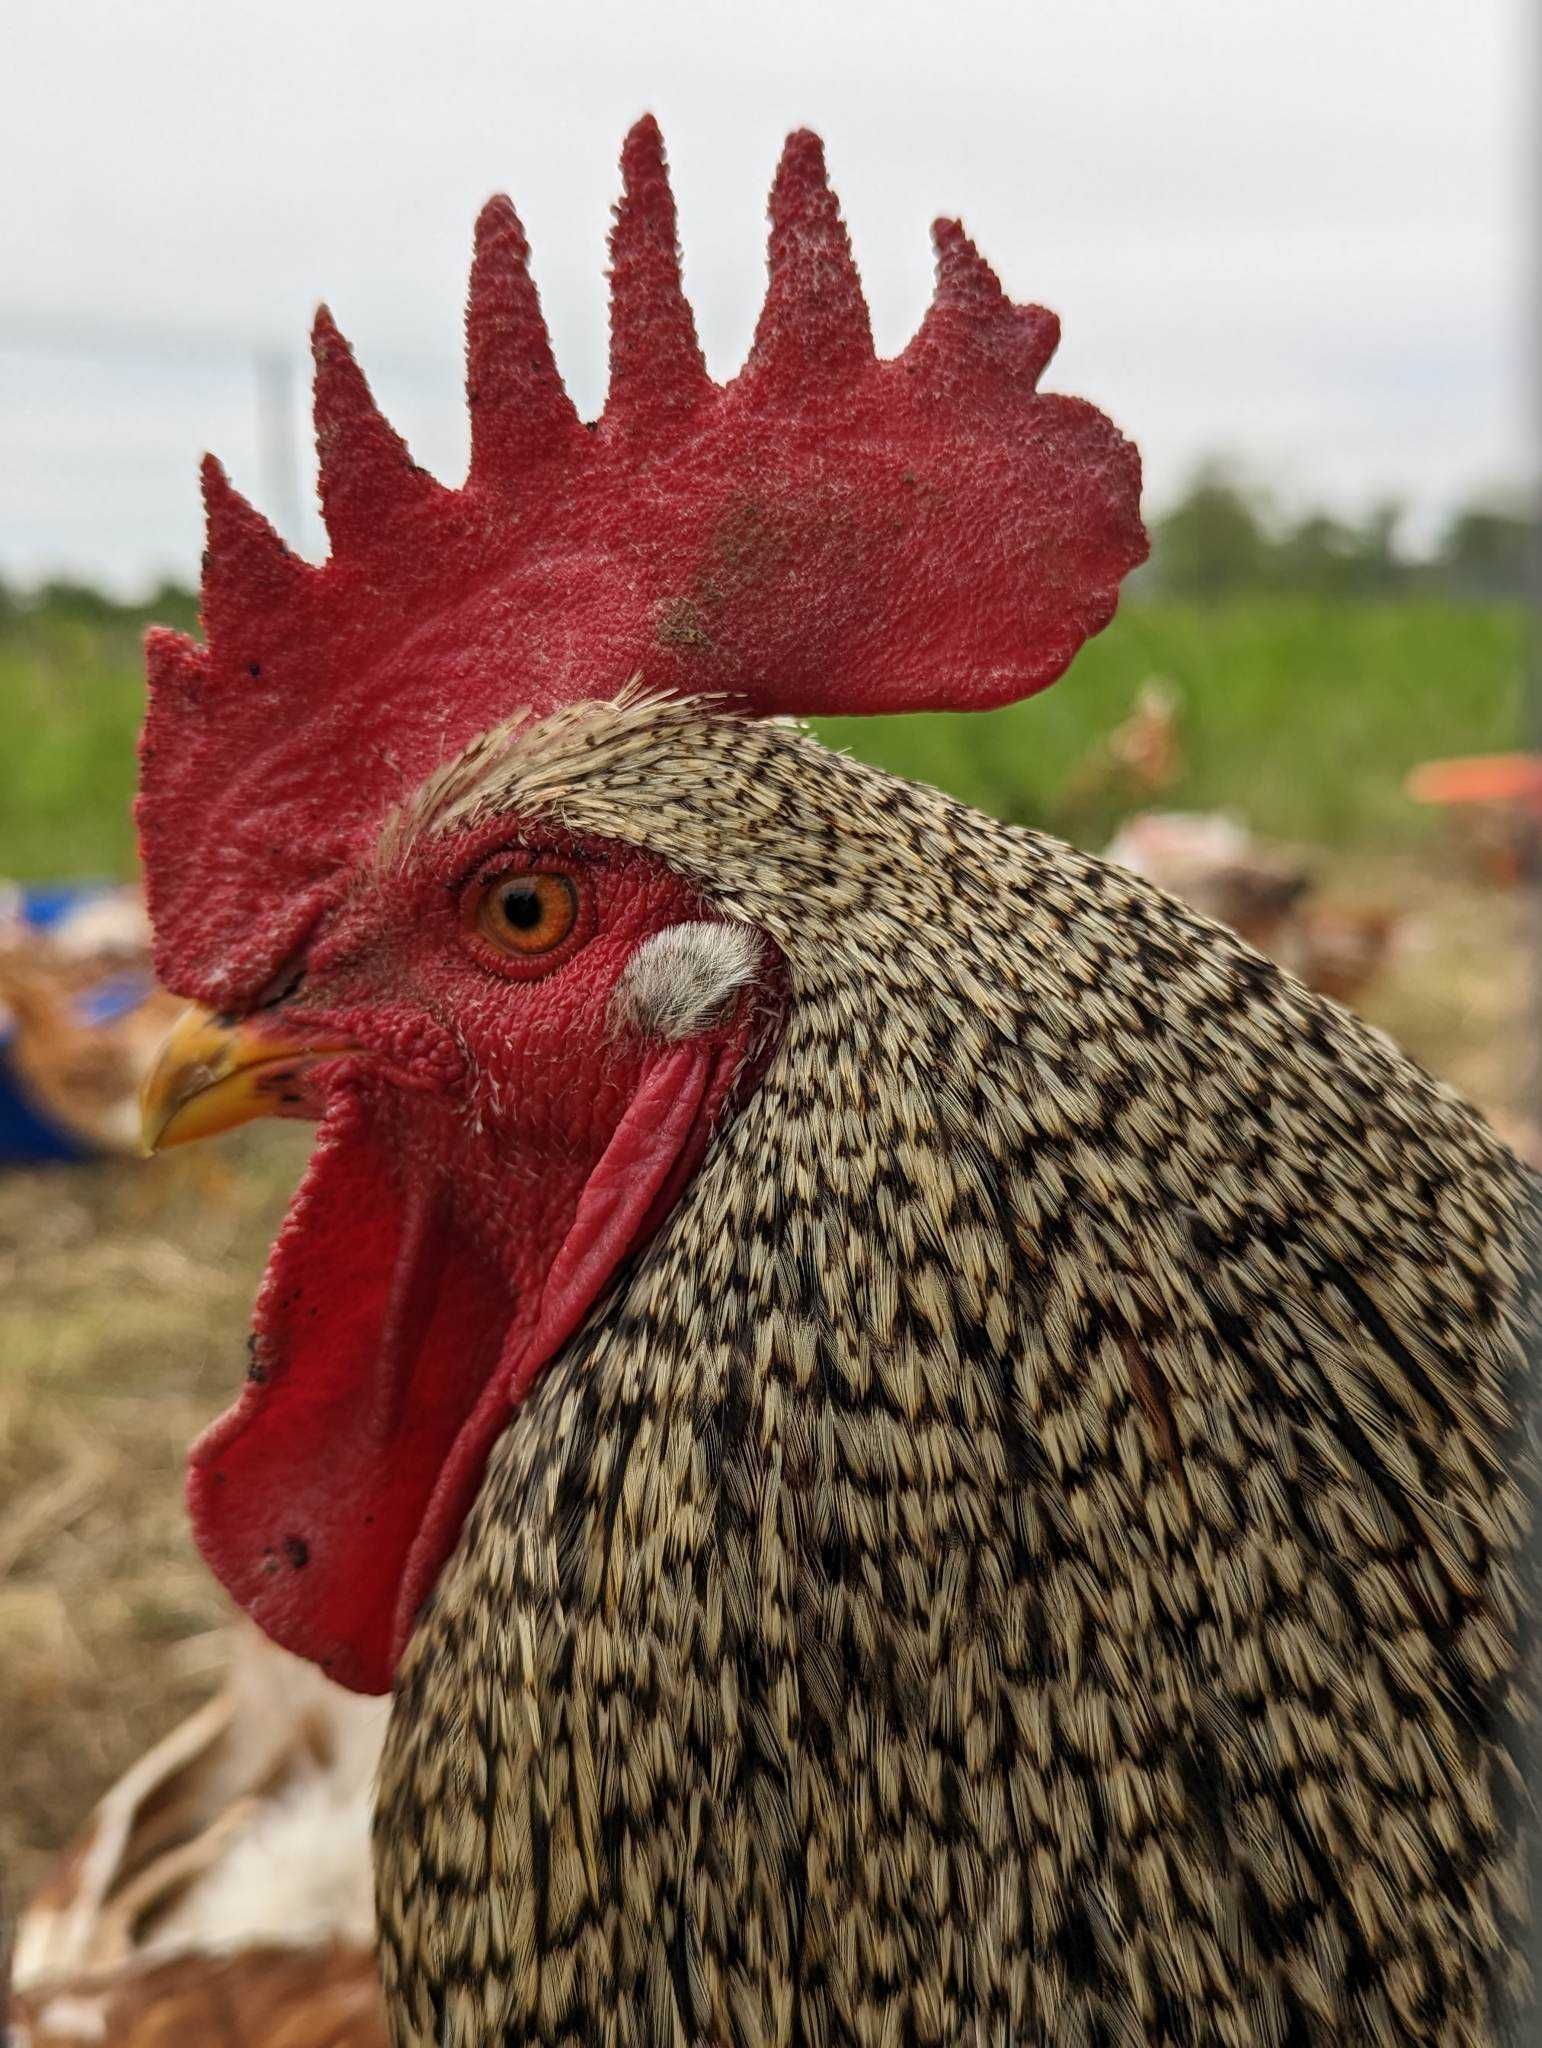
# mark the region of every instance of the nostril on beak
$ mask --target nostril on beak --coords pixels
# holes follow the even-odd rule
[[[194,1006],[175,1023],[141,1089],[141,1142],[146,1155],[262,1117],[306,1112],[300,1078],[307,1068],[323,1058],[359,1049],[354,1042],[335,1038],[306,1041],[259,1029],[248,1020],[226,1020]]]

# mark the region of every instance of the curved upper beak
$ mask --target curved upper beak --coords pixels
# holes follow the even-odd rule
[[[141,1142],[146,1155],[266,1116],[308,1116],[316,1113],[302,1083],[306,1070],[319,1060],[361,1048],[349,1041],[284,1035],[257,1028],[250,1020],[226,1021],[195,1005],[184,1012],[173,1026],[140,1090]]]

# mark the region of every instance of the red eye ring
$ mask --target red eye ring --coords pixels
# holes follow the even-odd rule
[[[570,935],[579,917],[580,901],[577,885],[570,875],[554,870],[529,871],[510,868],[490,875],[470,893],[462,918],[467,928],[503,955],[528,960],[553,951]]]

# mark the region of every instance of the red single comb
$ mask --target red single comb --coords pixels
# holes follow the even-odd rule
[[[472,462],[463,488],[447,490],[412,463],[325,308],[314,334],[321,501],[333,554],[320,570],[303,565],[211,461],[205,465],[204,649],[169,633],[152,635],[139,817],[162,976],[172,986],[227,1007],[249,999],[302,934],[383,812],[436,764],[511,711],[609,695],[635,675],[658,690],[716,694],[763,715],[991,707],[1046,687],[1113,613],[1120,579],[1145,556],[1137,452],[1094,407],[1035,389],[1059,335],[1052,313],[1013,305],[956,222],[936,225],[937,292],[913,342],[892,362],[875,358],[866,305],[817,137],[803,130],[788,140],[770,197],[769,285],[746,368],[721,388],[707,376],[681,280],[675,211],[657,124],[648,116],[627,137],[611,242],[610,395],[592,430],[580,424],[554,362],[519,219],[506,199],[493,199],[479,218],[466,327]]]

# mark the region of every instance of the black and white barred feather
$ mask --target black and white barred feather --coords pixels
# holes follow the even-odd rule
[[[1125,872],[828,752],[797,730],[630,695],[506,735],[437,785],[427,831],[491,808],[649,850],[781,953],[790,1003],[773,1061],[659,1235],[541,1381],[507,1433],[399,1681],[375,1835],[385,1983],[400,2048],[566,2043],[581,2048],[1334,2047],[1353,2042],[1466,2048],[1522,2038],[1524,1861],[1515,1755],[1527,1714],[1529,1472],[1520,1423],[1537,1235],[1530,1178],[1470,1110],[1360,1023]]]

